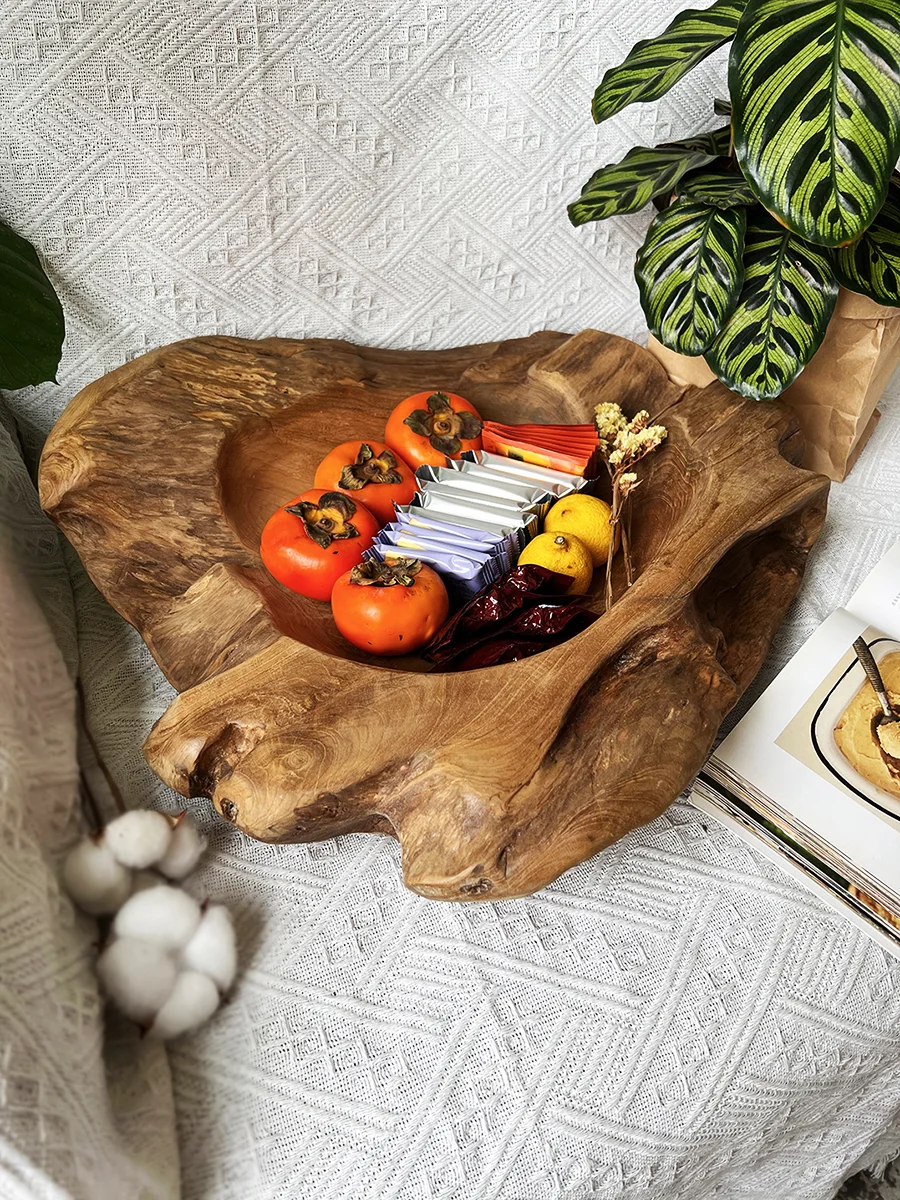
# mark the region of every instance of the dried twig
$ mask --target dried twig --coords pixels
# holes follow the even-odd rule
[[[642,410],[629,420],[617,404],[605,403],[596,406],[595,415],[599,438],[599,451],[612,480],[612,503],[610,520],[612,535],[607,564],[606,593],[606,610],[611,607],[613,600],[612,568],[617,534],[621,540],[627,588],[633,585],[634,577],[631,549],[629,496],[641,482],[632,468],[649,453],[659,447],[668,435],[663,425],[649,425],[649,414]]]
[[[104,778],[117,809],[121,813],[127,811],[123,796],[107,766],[100,752],[99,747],[88,724],[86,710],[86,699],[82,681],[78,677],[76,684],[80,720],[85,734],[96,762]],[[87,788],[86,780],[82,771],[82,781]],[[89,792],[93,801],[93,795]]]

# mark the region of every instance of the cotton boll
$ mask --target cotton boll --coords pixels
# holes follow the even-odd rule
[[[182,880],[195,868],[207,845],[207,839],[197,829],[190,817],[185,815],[178,822],[173,829],[168,849],[165,854],[156,864],[158,870],[170,879]]]
[[[130,870],[117,861],[104,841],[85,838],[70,852],[65,861],[62,874],[64,886],[73,900],[84,912],[94,915],[108,915],[116,912],[129,896],[131,890],[132,874]]]
[[[114,857],[125,866],[140,869],[152,866],[166,854],[172,837],[172,830],[169,820],[161,813],[151,810],[132,810],[112,821],[105,829],[104,838]]]
[[[203,914],[196,932],[181,953],[180,962],[182,966],[201,972],[212,978],[223,993],[231,987],[236,973],[237,959],[235,934],[230,911],[222,904],[209,904]]]
[[[208,1021],[219,1006],[220,996],[216,984],[207,975],[191,970],[185,970],[177,975],[172,991],[160,1010],[148,1032],[148,1037],[160,1040],[169,1040],[198,1027]]]
[[[196,900],[184,891],[164,884],[140,891],[127,900],[117,914],[113,923],[113,934],[118,937],[141,939],[171,951],[179,950],[187,945],[198,928],[201,917],[200,907]]]
[[[128,937],[113,940],[98,958],[97,973],[108,997],[124,1014],[142,1026],[149,1026],[169,997],[175,984],[176,968],[170,955],[162,947]]]

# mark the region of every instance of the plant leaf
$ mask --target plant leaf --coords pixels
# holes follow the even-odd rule
[[[889,178],[900,154],[900,8],[896,0],[749,0],[731,50],[729,73],[735,148],[738,161],[762,203],[792,231],[817,244],[834,247],[856,239],[877,215],[885,199]]]
[[[820,346],[836,302],[838,287],[828,252],[793,235],[762,210],[755,210],[747,227],[744,260],[744,282],[740,298],[726,325],[705,355],[706,361],[722,382],[745,397],[759,400],[775,398],[793,381]]]
[[[713,105],[715,115],[731,117],[732,113],[732,106],[729,100],[721,98],[715,98]]]
[[[32,245],[4,224],[0,223],[0,387],[14,389],[55,379],[64,336],[64,320],[61,306]]]
[[[713,342],[738,300],[743,280],[743,253],[747,211],[742,206],[723,210],[690,200],[678,200],[654,219],[637,257],[635,272],[642,305],[651,332],[666,346],[681,353],[695,356],[704,352]]]
[[[677,189],[679,198],[689,198],[714,207],[725,209],[741,206],[749,206],[756,203],[756,198],[743,176],[738,172],[698,171],[685,176],[680,182]]]
[[[717,0],[706,10],[688,9],[677,15],[665,30],[656,37],[638,42],[631,50],[623,62],[607,71],[595,93],[592,104],[592,111],[595,122],[602,122],[632,103],[652,101],[663,95],[691,69],[734,36],[746,0]]]
[[[684,140],[653,147],[635,147],[619,162],[600,168],[583,187],[581,197],[568,206],[569,219],[575,227],[591,221],[605,219],[614,215],[636,211],[658,195],[671,192],[683,175],[706,165],[728,152],[730,144],[730,130],[725,128]]]
[[[891,181],[886,202],[873,222],[856,242],[834,251],[834,265],[840,283],[850,290],[861,293],[882,304],[900,307],[900,183],[895,176]]]

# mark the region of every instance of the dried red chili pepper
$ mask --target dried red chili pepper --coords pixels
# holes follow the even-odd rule
[[[579,598],[565,594],[571,582],[570,578],[534,564],[515,568],[483,590],[446,624],[424,655],[443,670],[452,671],[518,660],[558,644],[586,628],[597,618],[595,614],[573,603]]]

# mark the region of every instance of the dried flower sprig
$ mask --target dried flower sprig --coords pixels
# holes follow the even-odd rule
[[[620,530],[627,587],[631,586],[634,581],[630,550],[628,499],[641,482],[632,468],[648,454],[659,447],[667,437],[667,428],[658,424],[651,425],[648,411],[642,410],[629,420],[618,404],[606,402],[595,406],[595,418],[599,439],[599,452],[612,479],[612,510],[610,520],[613,532],[612,546],[615,545],[616,532]],[[607,560],[606,595],[606,610],[612,605],[612,568],[613,554],[611,550]]]

